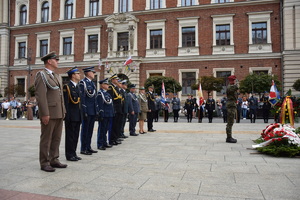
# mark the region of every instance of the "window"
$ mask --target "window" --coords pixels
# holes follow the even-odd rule
[[[129,0],[119,0],[119,13],[122,13],[130,11],[129,10]]]
[[[17,78],[16,83],[17,81],[16,86],[17,86],[16,89],[17,96],[25,96],[26,92],[25,94],[25,84],[26,86],[25,78]]]
[[[181,0],[181,6],[189,6],[196,5],[195,2],[197,0]]]
[[[266,44],[267,42],[267,24],[266,22],[262,22],[260,23],[252,23],[252,44]]]
[[[26,5],[22,5],[20,8],[20,17],[19,24],[21,25],[25,25],[27,21],[27,6]]]
[[[89,35],[88,38],[88,53],[97,53],[98,49],[98,35]]]
[[[230,0],[215,0],[216,3],[225,3],[230,2]]]
[[[90,12],[89,16],[97,16],[99,11],[98,9],[99,7],[99,0],[90,0],[89,9],[89,14]]]
[[[18,45],[18,59],[21,59],[26,57],[26,42],[19,42]]]
[[[159,30],[151,30],[150,33],[150,49],[158,49],[162,48],[162,31],[161,29]]]
[[[64,19],[72,19],[73,11],[73,0],[66,0],[65,3],[65,12],[64,12],[65,14]]]
[[[128,32],[124,32],[122,33],[118,33],[118,51],[128,51],[128,38],[129,34]]]
[[[259,74],[267,74],[271,75],[272,73],[272,67],[250,67],[249,70],[249,74],[254,74],[252,73]]]
[[[217,78],[221,78],[223,79],[222,90],[219,92],[217,92],[218,97],[220,95],[221,95],[226,92],[226,88],[228,84],[228,82],[227,78],[231,75],[231,71],[218,71],[216,72],[216,76]]]
[[[217,25],[216,28],[216,45],[230,45],[230,25]]]
[[[162,0],[150,0],[150,9],[157,9],[162,8]]]
[[[182,72],[182,94],[185,95],[191,94],[195,94],[195,90],[192,90],[192,84],[193,86],[196,82],[196,72]]]
[[[45,40],[40,40],[40,57],[42,57],[48,53],[48,40],[47,39]]]
[[[195,27],[183,27],[182,30],[182,47],[194,47],[195,45]]]
[[[49,4],[48,2],[44,2],[41,9],[41,22],[48,22],[49,20]]]
[[[63,55],[71,55],[72,49],[72,37],[66,37],[68,38],[63,38]]]

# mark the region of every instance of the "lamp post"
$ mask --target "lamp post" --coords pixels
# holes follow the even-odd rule
[[[27,60],[28,68],[28,85],[26,91],[27,97],[27,101],[30,97],[29,90],[28,90],[30,86],[31,70],[30,61],[31,63],[32,49],[30,48],[28,48]]]

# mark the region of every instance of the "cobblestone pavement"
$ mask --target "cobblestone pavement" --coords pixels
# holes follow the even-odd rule
[[[258,199],[299,199],[300,193],[299,187],[300,183],[300,158],[277,158],[259,154],[254,150],[247,149],[253,144],[252,140],[258,138],[261,131],[266,125],[259,119],[255,125],[243,119],[240,124],[233,124],[233,136],[238,139],[238,143],[234,144],[225,143],[225,124],[219,119],[214,120],[215,123],[209,124],[205,119],[203,123],[186,123],[186,119],[180,119],[179,123],[167,122],[158,122],[153,124],[157,132],[127,138],[122,144],[90,156],[80,155],[83,159],[77,162],[66,161],[64,153],[64,136],[61,141],[60,151],[60,162],[69,164],[66,169],[58,169],[53,173],[47,173],[40,170],[38,159],[38,152],[40,129],[38,120],[29,121],[25,120],[6,120],[0,119],[0,200],[46,199],[57,200],[61,199],[104,200],[108,199],[115,200],[141,200],[172,199],[176,200],[219,199]],[[96,150],[96,133],[97,125],[93,136],[92,147]]]

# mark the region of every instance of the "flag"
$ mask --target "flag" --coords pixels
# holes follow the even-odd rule
[[[107,70],[109,68],[109,64],[107,59],[106,57],[105,66]]]
[[[202,89],[201,83],[199,81],[199,85],[197,95],[197,102],[198,106],[201,106],[204,102],[203,94]]]
[[[134,61],[132,59],[130,55],[127,60],[124,62],[124,66],[128,65]]]
[[[98,69],[101,70],[102,60],[100,59],[99,58]]]
[[[165,93],[165,89],[164,82],[162,82],[161,96],[161,101],[164,105],[166,101]]]
[[[277,101],[278,102],[280,98],[279,90],[278,92],[275,82],[274,84],[274,80],[272,80],[272,85],[270,89],[270,92],[269,101],[273,106],[276,105]]]
[[[130,68],[127,64],[125,70],[130,71]]]

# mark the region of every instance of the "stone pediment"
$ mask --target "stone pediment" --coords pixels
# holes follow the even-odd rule
[[[114,14],[109,16],[105,19],[105,21],[107,24],[110,23],[128,23],[130,21],[139,22],[139,19],[132,15],[127,13],[116,13],[118,14]]]

